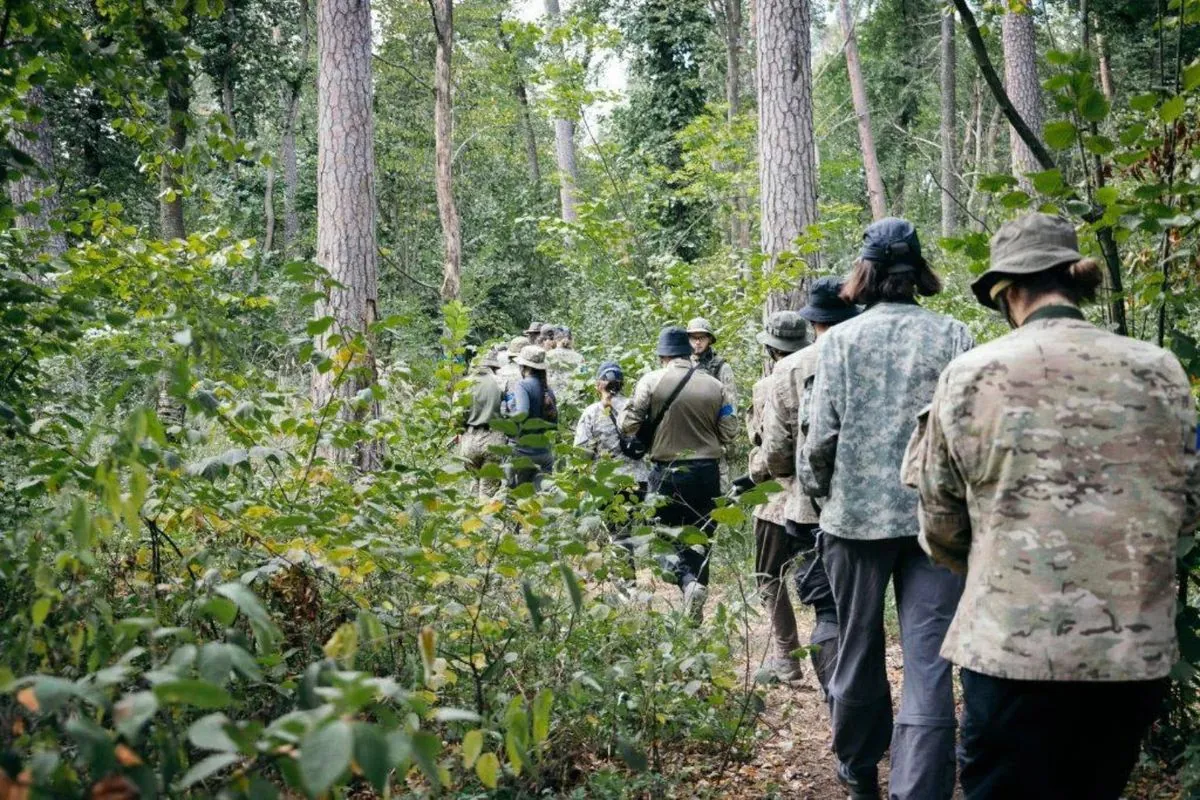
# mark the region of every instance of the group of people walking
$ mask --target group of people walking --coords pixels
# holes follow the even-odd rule
[[[1103,283],[1098,265],[1080,255],[1075,228],[1063,218],[1035,212],[1003,226],[992,239],[990,268],[971,285],[980,303],[1001,313],[1015,331],[978,348],[964,324],[919,304],[942,290],[911,223],[891,217],[868,226],[860,255],[846,279],[826,277],[812,283],[804,309],[772,313],[759,336],[769,370],[754,386],[746,422],[752,445],[748,474],[735,487],[775,480],[785,489],[755,509],[755,569],[773,629],[772,671],[785,681],[801,675],[799,634],[785,581],[790,568],[800,600],[815,611],[808,651],[829,706],[838,776],[853,798],[880,798],[879,762],[890,749],[889,798],[950,799],[958,776],[967,798],[1119,798],[1177,659],[1175,559],[1179,535],[1190,535],[1200,515],[1200,472],[1196,460],[1195,403],[1186,374],[1170,352],[1090,324],[1080,310]],[[598,457],[613,456],[633,481],[632,501],[653,493],[661,526],[713,531],[710,515],[723,491],[719,466],[740,427],[732,369],[714,352],[715,333],[703,319],[661,331],[657,345],[660,367],[642,377],[627,400],[620,365],[605,363],[595,376],[601,399],[583,412],[574,442]],[[676,544],[672,568],[688,610],[697,616],[707,595],[709,546]],[[522,349],[514,413],[545,419],[554,394],[536,376],[537,354]],[[895,711],[886,667],[885,600],[889,584],[894,595],[903,657],[903,688]],[[953,667],[960,667],[963,707],[957,746]]]

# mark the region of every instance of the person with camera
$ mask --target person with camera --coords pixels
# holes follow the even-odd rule
[[[635,509],[646,497],[649,468],[644,458],[645,452],[635,440],[622,434],[618,429],[617,418],[630,400],[622,394],[625,374],[616,362],[605,362],[599,369],[596,376],[595,387],[601,398],[583,411],[575,429],[574,446],[585,451],[592,460],[610,458],[616,461],[615,474],[631,479],[632,483],[623,481],[606,515],[605,522],[614,543],[626,549],[629,555],[627,565],[633,574],[632,545],[626,535]]]
[[[647,448],[650,461],[649,490],[667,501],[657,510],[660,523],[670,527],[692,526],[710,534],[714,526],[709,516],[721,491],[718,463],[724,449],[737,436],[738,426],[732,393],[721,382],[691,363],[692,348],[685,328],[671,325],[661,330],[657,345],[660,367],[639,379],[632,398],[618,416],[618,428],[627,436],[638,435]],[[699,621],[707,595],[710,545],[686,545],[676,540],[672,569],[683,596],[685,611]]]

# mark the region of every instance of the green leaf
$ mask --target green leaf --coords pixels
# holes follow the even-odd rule
[[[240,760],[241,756],[235,753],[217,753],[208,756],[192,766],[181,779],[178,785],[179,790],[186,789],[214,775],[223,769]]]
[[[1148,93],[1140,94],[1130,98],[1129,104],[1132,109],[1138,111],[1147,111],[1155,107],[1158,101],[1158,95],[1152,91]]]
[[[494,789],[497,787],[500,768],[500,763],[498,758],[495,753],[489,752],[479,757],[475,764],[475,768],[476,774],[482,784],[489,789]]]
[[[535,631],[540,631],[543,621],[543,617],[541,609],[541,600],[534,592],[528,580],[522,580],[522,592],[525,604],[529,612],[532,624]]]
[[[566,587],[575,611],[580,611],[583,599],[581,586],[576,576],[568,564],[564,561],[559,562],[559,569]]]
[[[1161,120],[1165,123],[1172,123],[1186,111],[1186,101],[1183,95],[1176,95],[1163,103],[1158,112]]]
[[[411,748],[413,759],[436,790],[441,787],[441,776],[436,762],[441,749],[441,742],[439,738],[426,731],[418,731],[412,735]]]
[[[1110,106],[1106,98],[1099,92],[1094,89],[1090,89],[1079,99],[1078,106],[1079,111],[1083,118],[1089,121],[1096,122],[1104,120],[1109,114]]]
[[[32,624],[35,629],[41,627],[48,615],[51,608],[52,602],[50,598],[42,597],[33,603],[30,612],[30,616]]]
[[[528,757],[530,732],[528,716],[524,706],[523,698],[518,695],[513,698],[508,707],[505,720],[506,727],[505,738],[505,745],[510,767],[514,773],[519,776]]]
[[[1115,149],[1115,144],[1109,137],[1102,135],[1089,135],[1084,138],[1084,145],[1086,150],[1097,155],[1107,155]]]
[[[1075,142],[1078,128],[1068,120],[1058,120],[1046,124],[1043,129],[1043,133],[1046,144],[1051,148],[1060,150],[1070,148]]]
[[[318,796],[329,790],[350,767],[354,744],[354,733],[349,723],[341,720],[336,720],[308,733],[302,741],[299,761],[300,773],[305,787],[311,796]]]
[[[710,516],[713,521],[719,524],[723,524],[729,526],[738,526],[745,522],[746,516],[742,509],[734,505],[730,505],[711,510]]]
[[[186,705],[202,709],[214,709],[226,707],[232,703],[232,698],[226,690],[207,681],[191,679],[178,679],[156,685],[152,690],[159,702],[166,705]]]
[[[239,750],[237,743],[232,739],[226,730],[226,726],[232,724],[225,714],[218,712],[200,718],[190,725],[187,732],[188,741],[197,748],[204,750],[212,750],[226,752],[235,752]]]
[[[155,695],[149,691],[141,691],[126,695],[114,705],[113,716],[116,729],[122,736],[131,741],[136,739],[141,727],[149,721],[157,711],[159,706]]]
[[[553,701],[553,692],[547,688],[542,688],[535,697],[532,706],[533,715],[532,726],[533,740],[535,744],[540,744],[547,739],[550,727],[550,714]]]
[[[463,765],[465,769],[469,769],[476,764],[482,752],[483,744],[483,733],[478,728],[470,731],[464,736],[462,744],[462,753]]]
[[[1098,203],[1105,206],[1109,206],[1117,202],[1118,198],[1118,190],[1112,186],[1105,186],[1096,190],[1095,194],[1095,198]]]
[[[216,587],[215,592],[233,601],[249,620],[261,647],[265,649],[269,649],[281,634],[271,618],[254,593],[245,585],[239,582],[233,581]]]
[[[1027,207],[1030,203],[1031,199],[1029,195],[1023,191],[1013,191],[1004,195],[999,199],[999,203],[1005,208],[1010,209],[1018,209]]]
[[[1037,191],[1044,194],[1055,194],[1063,188],[1063,182],[1060,170],[1053,169],[1048,171],[1032,173],[1028,175]]]
[[[363,775],[379,793],[383,793],[387,784],[388,775],[392,767],[389,756],[389,748],[386,738],[378,726],[358,722],[354,727],[354,759],[361,770]]]
[[[1200,60],[1182,69],[1182,87],[1184,91],[1189,91],[1200,85]]]
[[[70,525],[76,546],[83,550],[92,546],[92,522],[86,504],[78,496],[73,499],[70,521]]]

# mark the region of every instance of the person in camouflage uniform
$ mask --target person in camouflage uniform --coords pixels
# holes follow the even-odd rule
[[[493,464],[500,470],[501,456],[492,449],[506,445],[506,439],[503,433],[490,428],[491,420],[500,416],[502,401],[502,391],[495,375],[500,363],[493,351],[479,359],[470,381],[470,405],[463,418],[463,431],[459,437],[460,456],[468,468],[476,473],[487,464]],[[492,497],[500,488],[500,478],[484,478],[476,475],[473,484],[473,491],[480,497]]]
[[[866,228],[863,248],[841,295],[847,301],[868,306],[858,317],[834,327],[820,339],[811,402],[810,426],[796,469],[806,494],[825,499],[820,515],[822,556],[836,602],[839,631],[839,654],[828,689],[839,775],[855,798],[878,798],[877,763],[891,747],[890,796],[899,800],[942,800],[953,795],[955,720],[951,667],[938,652],[961,591],[962,579],[930,561],[917,543],[917,494],[900,482],[901,462],[919,410],[929,403],[943,367],[973,344],[964,324],[920,307],[915,298],[940,292],[941,283],[922,256],[916,229],[906,220],[885,218]],[[904,680],[899,712],[894,721],[885,661],[884,608],[887,583],[893,583],[904,661]]]
[[[523,349],[531,344],[527,336],[522,335],[515,338],[508,344],[507,353],[507,362],[500,367],[496,374],[497,380],[501,387],[503,395],[502,406],[502,412],[505,417],[514,415],[515,388],[522,378],[521,367],[517,363],[517,359]]]
[[[1200,495],[1195,448],[1195,405],[1185,371],[1171,352],[1093,326],[1077,307],[1093,297],[1103,278],[1098,265],[1080,256],[1074,227],[1065,219],[1038,213],[1005,224],[991,240],[991,268],[972,285],[981,304],[1002,310],[1015,331],[954,360],[941,376],[931,407],[909,448],[904,475],[920,492],[921,539],[935,560],[966,573],[966,588],[942,647],[942,655],[962,668],[963,698],[961,781],[967,798],[1076,798],[1114,800],[1120,796],[1166,689],[1166,677],[1177,660],[1175,567],[1178,537],[1194,532]]]
[[[755,540],[755,578],[772,623],[774,654],[765,665],[779,680],[789,681],[801,678],[803,671],[795,652],[801,648],[794,614],[784,577],[798,551],[795,539],[787,533],[785,509],[792,481],[788,476],[778,480],[784,488],[752,511]],[[769,397],[775,393],[779,377],[775,370],[783,358],[809,344],[806,322],[796,312],[787,310],[773,313],[756,339],[764,346],[768,360],[768,375],[757,381],[752,388],[752,398],[746,425],[752,449],[749,456],[748,477],[755,484],[772,479],[764,449],[764,423]]]
[[[581,353],[573,349],[570,329],[565,327],[556,327],[553,337],[555,347],[546,352],[547,369],[551,385],[559,399],[568,406],[573,406],[582,399],[582,380],[576,382],[576,386],[572,386],[573,379],[580,374],[584,359]]]
[[[816,619],[809,640],[814,671],[823,690],[827,693],[830,676],[837,661],[838,643],[837,609],[819,550],[820,533],[818,510],[794,478],[797,458],[802,448],[808,426],[807,404],[816,367],[818,348],[814,342],[777,362],[772,371],[772,381],[763,412],[761,454],[770,476],[785,485],[784,524],[789,555],[793,565],[798,599],[813,609]],[[839,297],[844,283],[840,278],[830,276],[817,279],[810,287],[808,304],[797,313],[810,323],[818,340],[830,328],[857,315],[857,308]]]

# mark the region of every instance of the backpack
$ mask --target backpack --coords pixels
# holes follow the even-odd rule
[[[641,460],[646,456],[648,449],[639,436],[627,436],[622,433],[618,424],[614,409],[610,406],[608,410],[610,418],[616,430],[621,452],[625,457],[635,461]]]

